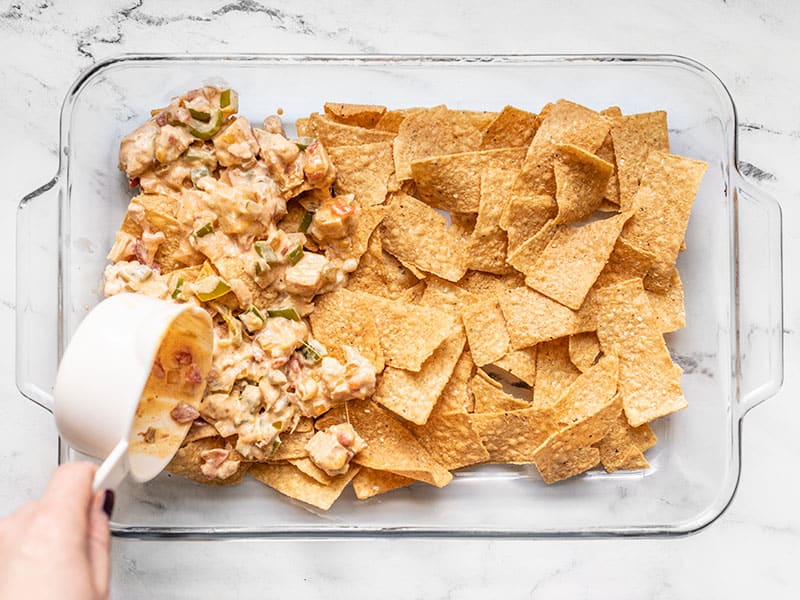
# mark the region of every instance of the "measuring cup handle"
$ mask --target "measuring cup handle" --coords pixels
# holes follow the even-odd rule
[[[115,489],[123,480],[129,471],[128,450],[128,440],[121,440],[100,466],[95,474],[93,485],[93,491],[98,491],[108,489]]]

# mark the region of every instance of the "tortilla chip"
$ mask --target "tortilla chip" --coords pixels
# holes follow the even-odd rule
[[[536,114],[532,113],[507,105],[489,124],[483,134],[480,149],[489,149],[518,147],[528,148],[539,126],[539,119]]]
[[[606,263],[623,226],[630,216],[629,212],[577,227],[565,227],[558,230],[552,240],[541,254],[533,270],[526,273],[526,285],[574,310],[578,310]]]
[[[323,510],[328,510],[338,498],[359,470],[358,466],[351,466],[347,473],[332,478],[330,483],[326,485],[322,484],[306,475],[293,465],[289,464],[257,464],[250,469],[250,475],[262,483],[287,496]]]
[[[196,420],[192,424],[183,441],[181,446],[185,446],[195,441],[208,438],[219,436],[217,429],[211,424],[201,421]]]
[[[532,404],[533,408],[548,408],[556,405],[563,395],[581,373],[570,361],[568,349],[568,338],[565,337],[539,344],[536,365],[536,377]]]
[[[495,381],[485,374],[482,370],[478,369],[475,376],[469,381],[468,388],[473,395],[475,404],[474,409],[474,413],[493,413],[525,409],[530,407],[530,403],[521,400],[504,392],[501,384]]]
[[[439,397],[450,378],[464,347],[466,338],[460,327],[446,339],[425,362],[419,371],[415,372],[389,367],[385,371],[377,385],[374,400],[408,421],[420,425],[425,424]]]
[[[318,467],[308,458],[301,458],[299,459],[292,459],[288,461],[291,464],[296,467],[299,471],[323,485],[328,485],[332,482],[333,478],[324,471]]]
[[[536,365],[538,346],[530,346],[532,347],[509,351],[506,355],[491,364],[509,373],[513,376],[522,381],[532,388],[535,384],[536,370]]]
[[[407,115],[400,125],[394,143],[394,154],[396,175],[399,181],[412,178],[411,162],[431,157],[477,150],[480,145],[482,137],[482,130],[493,116],[469,111],[448,110],[444,105],[418,110]]]
[[[649,468],[649,464],[644,456],[643,451],[653,446],[656,442],[655,435],[646,423],[637,428],[633,428],[629,425],[623,411],[621,412],[609,432],[599,443],[595,444],[600,454],[600,459],[606,472],[614,472],[618,470],[637,470]]]
[[[619,204],[623,210],[631,210],[649,152],[653,150],[669,153],[669,142],[666,111],[657,111],[648,113],[634,114],[612,119],[611,134],[615,154],[619,187]]]
[[[438,155],[411,162],[412,176],[416,184],[417,196],[432,207],[453,212],[468,213],[477,213],[479,209],[482,170],[491,167],[501,168],[517,172],[525,156],[525,148],[503,148],[494,150],[476,151],[445,155]]]
[[[436,307],[454,314],[460,315],[461,310],[467,306],[478,300],[477,296],[465,290],[458,285],[434,276],[426,277],[426,287],[420,302],[421,305]]]
[[[647,289],[664,292],[669,288],[673,269],[688,223],[692,205],[707,167],[707,163],[661,152],[653,151],[648,156],[637,193],[633,201],[634,214],[623,230],[622,235],[626,240],[655,255],[655,260],[645,281]]]
[[[543,342],[588,330],[585,324],[576,312],[528,287],[520,287],[507,290],[500,295],[500,304],[506,323],[512,349],[521,349]]]
[[[476,224],[477,215],[473,213],[458,213],[454,212],[449,214],[451,222],[448,230],[460,244],[466,243],[471,236]]]
[[[353,478],[352,482],[355,494],[359,500],[363,500],[415,483],[415,480],[388,472],[361,467],[357,475]]]
[[[569,341],[568,343],[570,360],[583,374],[595,364],[601,351],[599,342],[596,332],[590,331],[569,336]]]
[[[473,360],[477,366],[481,366],[491,363],[503,357],[509,351],[509,338],[502,312],[496,299],[492,298],[473,302],[462,308],[461,315]]]
[[[496,167],[488,167],[481,172],[480,191],[480,199],[476,223],[468,243],[467,258],[469,268],[498,274],[509,273],[509,268],[505,261],[508,242],[507,234],[499,225],[499,220],[504,210],[510,189],[516,176],[516,172]]]
[[[381,471],[389,471],[395,474],[425,482],[438,487],[443,487],[452,480],[452,475],[434,460],[430,454],[402,424],[389,412],[369,400],[350,401],[344,406],[336,407],[317,420],[317,427],[325,429],[337,423],[349,422],[368,445],[353,458],[353,462],[369,468]]]
[[[621,237],[617,240],[607,263],[597,280],[596,287],[601,287],[635,278],[644,278],[655,260],[655,255],[642,249]]]
[[[432,416],[439,414],[445,415],[455,413],[474,412],[474,400],[468,388],[468,381],[474,375],[476,368],[472,360],[469,350],[464,350],[456,363],[451,376],[441,394],[432,412]]]
[[[543,117],[540,113],[541,122],[530,146],[520,174],[514,186],[514,195],[534,195],[545,194],[552,197],[557,193],[553,170],[553,148],[558,144],[571,144],[592,153],[601,145],[609,131],[609,125],[599,113],[580,105],[562,99],[551,106]]]
[[[388,206],[389,212],[381,224],[380,230],[384,249],[397,258],[406,266],[410,265],[431,273],[450,281],[458,281],[466,272],[466,258],[464,247],[447,228],[445,219],[433,209],[415,198],[399,192],[391,200]]]
[[[372,312],[363,310],[354,292],[344,289],[340,289],[316,298],[316,307],[309,317],[314,338],[323,344],[330,354],[342,362],[346,362],[343,347],[347,345],[355,349],[374,365],[378,374],[384,369],[384,357],[375,316]]]
[[[398,133],[401,124],[408,116],[417,112],[426,110],[422,108],[407,108],[387,111],[380,119],[375,126],[376,129],[394,133]]]
[[[557,226],[554,219],[550,219],[542,226],[540,230],[531,237],[520,244],[512,251],[507,255],[506,262],[519,272],[524,273],[534,272],[536,266],[541,255],[553,239],[556,234],[563,226]]]
[[[554,160],[554,173],[556,184],[556,197],[558,212],[555,221],[559,224],[581,221],[590,216],[599,206],[604,196],[613,168],[612,164],[601,159],[595,155],[573,145],[556,145]]]
[[[353,292],[353,309],[371,314],[377,323],[385,364],[392,367],[413,371],[419,371],[423,364],[455,329],[460,326],[452,315],[444,311],[431,307],[424,307],[399,301],[392,300],[362,292]]]
[[[392,133],[371,129],[342,124],[332,120],[318,113],[312,113],[309,118],[308,125],[312,133],[310,137],[315,137],[329,150],[338,146],[356,146],[381,142],[391,142],[394,136]]]
[[[557,214],[557,205],[554,197],[548,195],[524,194],[513,193],[499,221],[500,227],[507,231],[508,241],[508,253],[511,254],[527,240],[536,235]]]
[[[681,279],[678,270],[674,268],[670,288],[664,293],[645,290],[655,318],[657,329],[662,333],[674,332],[686,326],[686,319],[683,288]]]
[[[324,109],[326,116],[335,121],[343,124],[348,125],[366,128],[374,128],[387,111],[386,106],[375,105],[336,103],[328,102],[324,104]]]
[[[432,415],[424,426],[412,426],[410,430],[420,443],[438,463],[448,470],[452,470],[487,461],[489,455],[476,431],[472,428],[470,415],[462,413]]]
[[[359,260],[367,250],[370,237],[384,219],[388,211],[386,206],[379,205],[360,208],[356,217],[355,225],[351,234],[341,239],[332,241],[328,245],[332,257],[338,258],[342,260],[352,259]]]
[[[534,462],[546,484],[550,484],[579,474],[597,465],[600,460],[600,452],[591,445],[601,440],[613,427],[621,408],[619,397],[615,396],[600,411],[553,435],[535,451]]]
[[[281,433],[280,438],[281,442],[279,446],[268,459],[268,462],[279,462],[307,457],[308,453],[306,449],[306,445],[314,435],[314,431],[310,429],[301,431],[299,427],[293,433]]]
[[[380,142],[356,146],[342,146],[330,148],[328,154],[337,171],[334,187],[336,194],[354,194],[362,206],[371,206],[384,203],[388,192],[390,179],[394,171],[394,165],[392,153],[392,144],[385,142]]]
[[[362,291],[386,297],[391,297],[386,294],[386,282],[387,278],[386,269],[383,259],[382,243],[380,237],[380,232],[376,230],[370,235],[365,253],[361,256],[357,268],[349,275],[345,287],[353,291]]]
[[[298,137],[313,137],[314,133],[311,127],[309,118],[298,118],[295,123],[295,127]]]
[[[598,336],[604,353],[618,355],[620,362],[620,374],[619,389],[627,419],[631,426],[636,427],[659,417],[687,407],[680,385],[681,370],[672,361],[662,335],[658,330],[653,312],[639,278],[613,285],[598,292],[601,312],[598,316]]]
[[[458,286],[462,289],[476,296],[483,297],[494,297],[498,298],[505,290],[515,288],[524,285],[524,277],[517,273],[513,272],[502,276],[478,271],[468,271],[462,279],[458,281]]]
[[[552,427],[550,410],[528,409],[495,413],[472,414],[472,426],[479,435],[484,446],[489,454],[488,462],[522,464],[533,462],[534,452],[547,438]]]
[[[619,182],[616,164],[616,156],[614,151],[613,140],[610,131],[601,145],[596,152],[597,157],[611,164],[612,166],[612,171],[607,183],[603,200],[597,210],[605,211],[618,210],[620,201]]]
[[[170,474],[181,476],[206,485],[221,486],[235,484],[240,482],[244,474],[250,467],[252,463],[241,461],[236,472],[226,479],[210,479],[202,472],[201,468],[205,461],[199,456],[206,450],[231,448],[225,439],[216,435],[212,437],[206,437],[186,444],[179,449],[165,469]],[[233,456],[238,457],[238,453]]]
[[[592,416],[605,407],[617,394],[619,375],[619,361],[617,357],[612,355],[606,355],[584,373],[578,376],[561,396],[553,408],[554,425],[556,430],[569,427],[583,420]]]

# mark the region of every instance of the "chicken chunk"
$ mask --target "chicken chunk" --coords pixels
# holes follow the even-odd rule
[[[366,443],[349,423],[342,423],[331,427],[324,431],[318,431],[306,445],[306,449],[312,462],[330,476],[336,476],[348,472],[350,462],[355,455],[366,447]]]

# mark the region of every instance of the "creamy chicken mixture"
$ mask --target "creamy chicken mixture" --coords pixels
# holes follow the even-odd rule
[[[330,190],[337,173],[321,143],[309,139],[289,140],[277,115],[267,117],[260,129],[237,115],[238,101],[235,91],[206,86],[174,99],[166,108],[154,110],[151,119],[121,140],[119,165],[142,194],[133,199],[110,252],[104,279],[104,293],[136,292],[176,302],[192,302],[207,309],[215,321],[213,366],[199,411],[180,410],[172,417],[179,421],[198,419],[212,424],[245,460],[265,460],[279,447],[281,432],[292,432],[301,416],[317,417],[342,401],[371,396],[375,388],[375,367],[354,349],[344,347],[344,362],[327,355],[327,349],[312,338],[305,318],[313,309],[314,297],[337,288],[356,267],[356,260],[338,258],[335,245],[352,233],[360,211],[352,196],[332,196]],[[316,433],[309,446],[311,460],[330,475],[345,472],[351,458],[365,445],[350,427]],[[203,457],[206,476],[225,479],[236,471],[238,464],[225,449]],[[287,213],[287,200],[296,197],[306,209],[299,222]]]

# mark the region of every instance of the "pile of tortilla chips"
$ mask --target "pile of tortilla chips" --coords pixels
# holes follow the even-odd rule
[[[281,493],[327,510],[350,482],[360,500],[417,482],[443,487],[452,480],[452,470],[481,463],[535,464],[545,483],[560,481],[600,465],[608,472],[648,468],[644,452],[657,442],[648,422],[687,406],[680,385],[681,370],[671,359],[663,335],[685,326],[682,283],[675,265],[706,163],[670,154],[665,112],[625,115],[615,106],[599,112],[562,99],[534,114],[509,105],[497,114],[441,107],[388,110],[382,106],[333,104],[297,123],[299,134],[321,140],[338,170],[334,193],[354,195],[370,218],[360,221],[359,266],[343,287],[318,299],[310,319],[313,335],[335,355],[344,344],[355,346],[380,371],[374,397],[341,405],[295,431],[268,463],[253,465],[248,473]],[[367,443],[344,476],[329,477],[308,459],[303,446],[314,432],[347,421]]]

